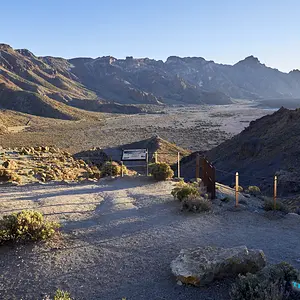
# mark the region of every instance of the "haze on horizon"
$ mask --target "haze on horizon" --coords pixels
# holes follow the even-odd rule
[[[283,1],[279,0],[254,0],[250,2],[245,0],[204,0],[155,0],[142,3],[137,0],[112,0],[106,3],[95,0],[76,1],[66,0],[54,0],[42,2],[37,0],[2,2],[1,26],[0,43],[6,43],[15,48],[25,48],[40,56],[57,56],[66,58],[81,57],[96,57],[110,55],[120,59],[127,56],[140,57],[148,57],[165,61],[167,57],[174,55],[183,57],[188,56],[203,57],[207,60],[213,60],[218,63],[233,64],[251,55],[258,57],[260,61],[268,66],[287,72],[296,69],[300,69],[300,57],[298,51],[300,47],[299,31],[300,21],[298,14],[300,7],[300,2],[296,0]]]

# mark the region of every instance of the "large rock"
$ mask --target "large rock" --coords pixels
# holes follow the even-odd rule
[[[224,248],[207,246],[191,249],[182,249],[179,255],[171,264],[171,268],[173,273],[180,282],[197,286],[204,286],[216,280],[228,277],[235,277],[239,274],[254,273],[262,269],[266,264],[266,259],[262,250],[248,250],[246,246],[243,246],[231,248]]]

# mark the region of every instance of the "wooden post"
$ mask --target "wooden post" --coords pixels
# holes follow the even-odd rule
[[[149,159],[148,150],[147,148],[146,159],[146,176],[149,176]]]
[[[235,207],[239,206],[238,205],[238,200],[239,184],[239,174],[240,173],[236,172],[235,188],[235,196],[236,200]]]
[[[124,172],[123,168],[124,166],[123,161],[121,161],[121,177],[124,177]]]
[[[110,165],[111,165],[110,169],[111,173],[110,176],[112,176],[112,157],[110,155]]]
[[[212,185],[212,189],[211,196],[212,194],[212,199],[216,199],[216,178],[215,171],[216,173],[215,167],[211,166],[211,175]]]
[[[158,161],[158,154],[156,151],[154,154],[154,162],[157,163]]]
[[[274,210],[276,210],[276,206],[277,192],[277,176],[275,176],[274,179],[274,197],[273,195],[274,201]]]
[[[194,178],[198,179],[200,176],[199,172],[200,174],[200,157],[199,153],[197,153],[196,160],[196,175],[195,175],[196,177]]]
[[[180,178],[180,152],[178,152],[177,161],[177,174],[178,176],[176,177]]]

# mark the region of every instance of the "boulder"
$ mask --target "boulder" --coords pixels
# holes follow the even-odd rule
[[[211,283],[215,280],[219,280],[228,277],[236,277],[240,274],[255,273],[262,269],[266,264],[266,259],[262,250],[248,250],[246,246],[243,246],[231,248],[226,248],[206,246],[192,249],[183,249],[177,258],[171,262],[171,269],[176,278],[183,283],[198,286],[204,286]]]

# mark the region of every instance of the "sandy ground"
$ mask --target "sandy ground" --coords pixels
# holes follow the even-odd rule
[[[94,147],[99,147],[104,148],[117,146],[149,138],[155,134],[186,149],[193,150],[208,150],[241,131],[248,126],[249,122],[274,111],[261,108],[252,107],[250,103],[244,101],[244,103],[239,102],[231,105],[218,105],[212,106],[206,105],[198,106],[176,107],[170,107],[162,108],[162,114],[115,115],[111,114],[103,115],[104,120],[99,122],[86,120],[76,121],[64,121],[54,120],[51,123],[48,119],[44,126],[40,118],[38,123],[32,121],[31,126],[27,128],[22,132],[16,132],[7,134],[0,136],[0,143],[4,148],[11,147],[50,145],[54,145],[74,153],[90,149]]]
[[[50,294],[58,288],[69,290],[75,299],[84,299],[119,300],[126,296],[128,300],[159,299],[195,300],[202,299],[228,299],[228,282],[220,282],[208,288],[202,289],[177,285],[170,272],[170,263],[179,253],[182,248],[210,245],[228,247],[245,245],[249,248],[258,248],[264,250],[269,262],[274,263],[285,260],[300,269],[300,247],[299,218],[295,217],[268,219],[259,207],[259,199],[255,198],[244,199],[247,203],[245,210],[237,211],[230,209],[235,204],[233,200],[224,206],[219,206],[219,200],[215,201],[213,213],[191,214],[180,212],[180,205],[170,194],[175,182],[154,182],[149,177],[106,179],[96,183],[81,185],[37,185],[29,187],[1,187],[1,214],[7,213],[24,208],[34,208],[47,214],[49,218],[59,220],[64,224],[63,231],[66,240],[61,247],[51,248],[41,245],[12,247],[6,246],[0,247],[0,299],[42,299],[44,294]],[[226,193],[226,189],[220,188],[218,193]],[[233,191],[228,190],[229,195],[233,197]]]

